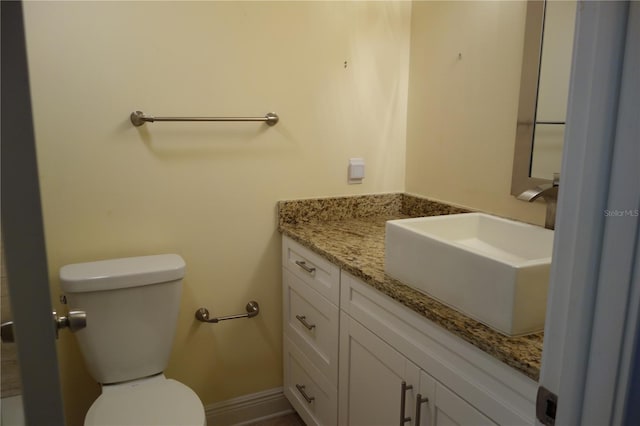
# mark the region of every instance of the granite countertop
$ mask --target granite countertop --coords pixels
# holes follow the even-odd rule
[[[385,224],[387,220],[430,215],[456,213],[466,211],[456,207],[404,194],[385,194],[373,196],[343,197],[327,199],[301,200],[279,203],[280,232],[322,256],[383,293],[536,381],[539,377],[543,340],[543,332],[517,337],[508,337],[420,292],[386,275],[384,271],[384,248]]]

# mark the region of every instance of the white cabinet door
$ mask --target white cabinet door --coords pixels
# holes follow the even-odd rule
[[[400,425],[402,400],[404,395],[405,409],[403,415],[408,418],[412,416],[415,396],[419,380],[419,369],[398,352],[345,313],[341,312],[340,354],[339,403],[339,424],[346,426],[381,426]],[[407,418],[406,425],[412,424],[412,420]],[[403,381],[407,387],[403,392]]]
[[[436,386],[437,382],[433,377],[421,370],[419,387],[414,404],[415,409],[413,418],[414,418],[414,426],[432,426],[434,423],[434,415],[436,396]]]
[[[450,390],[439,382],[435,381],[435,393],[433,401],[430,408],[432,419],[431,425],[436,426],[450,426],[454,425],[461,426],[467,425],[480,426],[496,426],[496,423],[483,414],[466,401]]]
[[[340,372],[339,387],[339,424],[343,426],[383,426],[402,425],[431,426],[470,425],[474,426],[497,425],[493,421],[414,364],[393,348],[344,312],[341,312]],[[401,420],[401,408],[404,404],[404,421]],[[403,383],[407,386],[403,392]]]
[[[420,381],[419,392],[416,397],[415,405],[416,409],[414,417],[416,426],[451,426],[455,425],[460,426],[479,426],[490,425],[495,426],[496,424],[466,401],[461,398],[424,371],[420,371]]]

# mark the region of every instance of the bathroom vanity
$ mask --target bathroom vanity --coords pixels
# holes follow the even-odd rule
[[[426,200],[417,201],[404,194],[389,194],[373,201],[364,196],[354,205],[352,197],[315,201],[316,205],[303,207],[300,217],[290,211],[301,206],[280,203],[280,230],[283,234],[283,257],[284,393],[307,424],[343,425],[534,424],[536,394],[542,346],[542,333],[518,337],[507,337],[386,275],[384,271],[384,228],[386,220],[413,216],[458,213],[455,208]],[[415,202],[424,204],[417,209]]]

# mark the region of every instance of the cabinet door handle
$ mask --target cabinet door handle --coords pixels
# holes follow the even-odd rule
[[[296,265],[297,265],[308,273],[311,274],[315,272],[317,268],[313,267],[307,266],[305,261],[295,261]]]
[[[308,330],[311,330],[317,326],[314,324],[309,324],[306,320],[306,316],[296,315],[296,319],[300,321]]]
[[[401,381],[401,396],[400,419],[400,426],[403,426],[406,422],[410,422],[411,421],[411,417],[405,417],[406,397],[406,391],[409,390],[413,389],[413,385],[407,385],[405,381]]]
[[[305,389],[305,385],[303,385],[295,384],[296,388],[306,401],[306,402],[310,404],[311,402],[315,400],[315,397],[311,396],[311,397],[306,394]]]
[[[421,416],[421,405],[424,403],[428,403],[429,401],[430,400],[426,397],[422,397],[421,393],[418,393],[416,399],[416,407],[415,422],[415,426],[420,426]]]

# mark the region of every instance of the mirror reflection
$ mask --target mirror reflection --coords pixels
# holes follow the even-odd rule
[[[546,3],[544,14],[542,38],[542,46],[536,110],[530,176],[547,179],[560,172],[562,148],[564,137],[567,104],[576,12],[576,1],[551,1]]]
[[[550,183],[555,173],[560,172],[568,96],[577,1],[549,1],[529,0],[527,7],[527,18],[526,22],[517,128],[511,193],[516,196],[529,189],[542,184]]]

